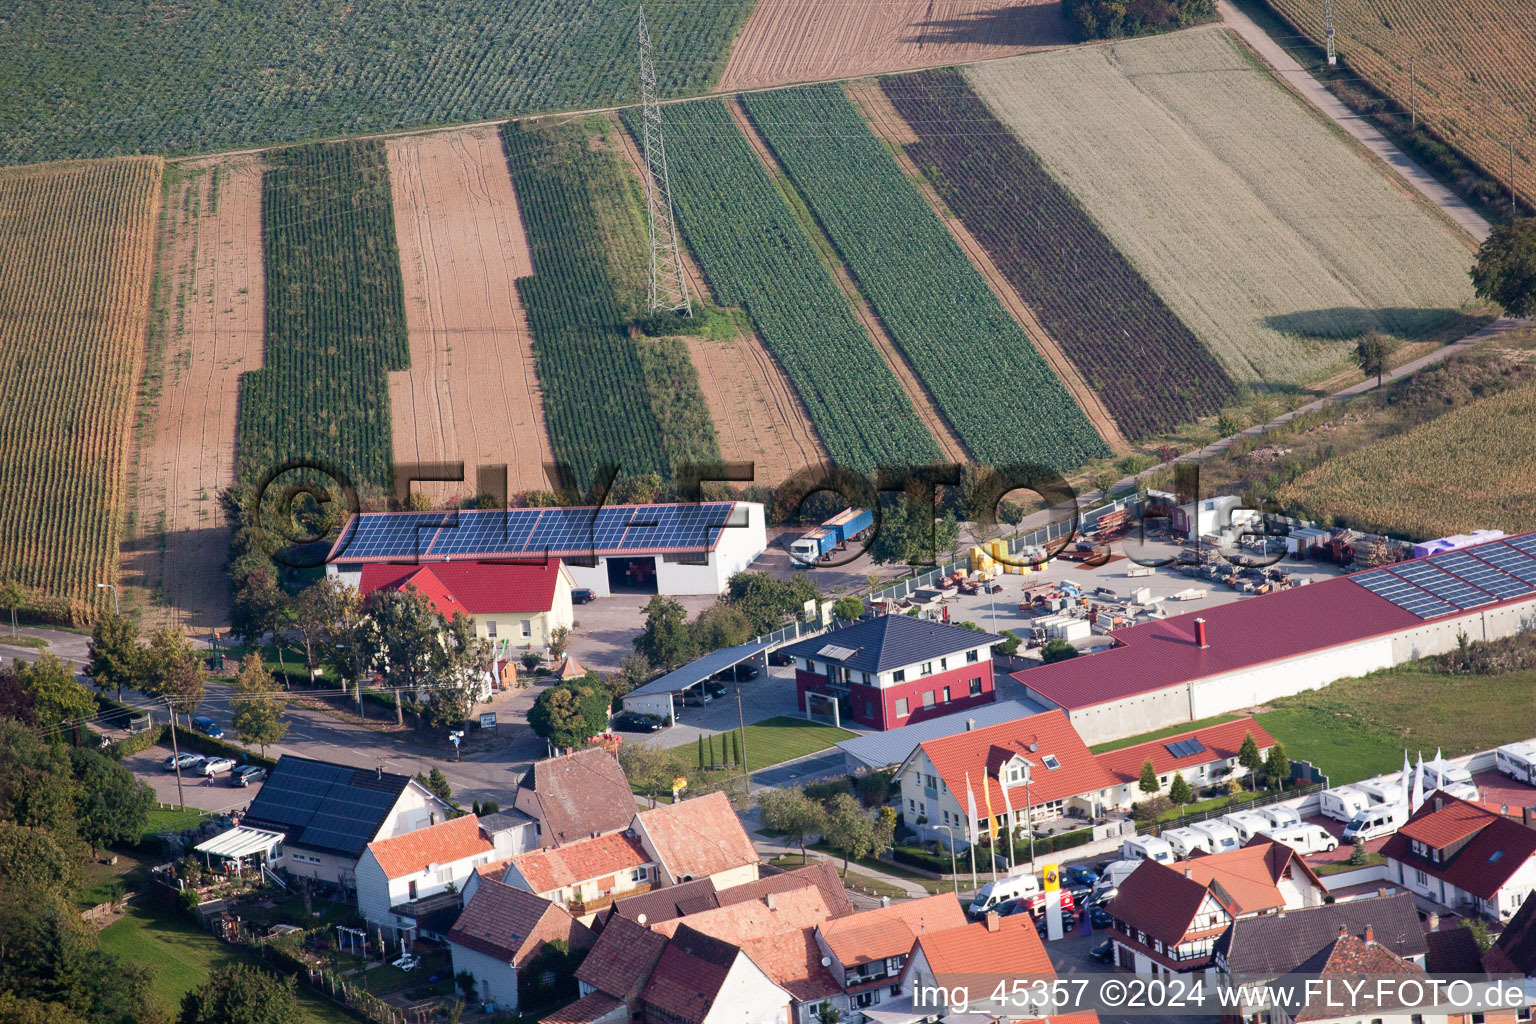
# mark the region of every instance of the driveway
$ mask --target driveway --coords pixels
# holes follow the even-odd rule
[[[172,753],[170,746],[156,746],[123,759],[122,764],[151,786],[161,804],[176,805],[184,802],[185,806],[220,813],[247,808],[261,790],[261,783],[242,788],[230,786],[228,772],[210,780],[184,768],[180,796],[178,792],[176,772],[164,771],[162,764]]]
[[[753,773],[751,782],[757,787],[773,787],[798,786],[825,779],[837,778],[848,774],[845,758],[841,751],[834,748],[833,752],[812,755],[787,762]]]

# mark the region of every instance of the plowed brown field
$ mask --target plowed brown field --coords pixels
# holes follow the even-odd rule
[[[541,393],[536,377],[529,330],[513,283],[533,270],[503,149],[494,127],[389,139],[387,149],[406,303],[411,369],[389,374],[395,462],[464,462],[464,483],[412,485],[435,498],[474,493],[477,466],[506,467],[510,492],[548,487],[542,464],[552,460]]]
[[[182,164],[167,193],[160,249],[159,278],[160,337],[164,345],[158,395],[139,434],[135,468],[133,535],[124,539],[122,586],[142,591],[139,603],[146,621],[201,629],[228,623],[228,583],[221,570],[228,548],[228,529],[217,500],[218,492],[233,483],[238,386],[241,373],[261,368],[263,357],[264,301],[261,224],[261,164],[258,156]]]
[[[1072,40],[1058,0],[859,0],[760,0],[737,39],[718,89],[735,90],[942,66],[1071,44]]]

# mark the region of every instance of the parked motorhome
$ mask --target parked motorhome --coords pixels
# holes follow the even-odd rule
[[[1385,779],[1373,779],[1355,783],[1351,787],[1365,794],[1377,803],[1393,804],[1402,802],[1406,799],[1408,794],[1401,782],[1390,777]]]
[[[1165,864],[1171,863],[1175,858],[1171,845],[1160,838],[1149,836],[1140,836],[1123,841],[1119,854],[1122,859],[1137,861],[1150,859]]]
[[[1275,804],[1256,809],[1256,813],[1262,815],[1268,819],[1274,827],[1282,829],[1302,825],[1302,818],[1296,808],[1286,805]]]
[[[1231,825],[1219,820],[1209,820],[1188,826],[1193,830],[1205,835],[1209,838],[1211,852],[1219,854],[1238,849],[1242,845],[1238,831]]]
[[[1459,798],[1476,801],[1480,795],[1468,769],[1442,759],[1423,764],[1424,778],[1424,791],[1426,795],[1440,789]]]
[[[1274,827],[1273,823],[1268,817],[1251,810],[1228,813],[1221,820],[1235,829],[1242,844],[1246,844],[1258,834]]]
[[[1342,834],[1345,841],[1370,840],[1391,835],[1407,822],[1410,813],[1407,804],[1403,803],[1375,805],[1359,812],[1345,827]]]
[[[1290,847],[1298,853],[1305,855],[1330,851],[1336,849],[1339,844],[1338,838],[1321,826],[1313,824],[1302,824],[1280,828],[1276,828],[1262,834],[1272,840]]]
[[[1197,851],[1207,853],[1213,852],[1210,837],[1187,827],[1166,830],[1159,836],[1171,846],[1177,858],[1186,859]]]
[[[1495,751],[1495,764],[1499,771],[1519,781],[1529,784],[1536,784],[1536,741],[1526,741],[1499,746]]]
[[[1346,823],[1350,821],[1370,804],[1369,798],[1357,790],[1347,786],[1322,791],[1319,795],[1320,811],[1323,815]]]

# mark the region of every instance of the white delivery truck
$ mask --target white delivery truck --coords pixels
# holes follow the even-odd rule
[[[1360,811],[1345,827],[1342,834],[1344,841],[1352,843],[1358,839],[1366,841],[1391,835],[1407,822],[1409,811],[1406,804],[1379,804]]]
[[[971,915],[979,916],[1004,904],[1039,893],[1041,889],[1039,881],[1033,873],[1005,877],[993,882],[988,882],[978,890],[969,908]]]
[[[1323,791],[1319,794],[1320,811],[1323,815],[1346,823],[1352,821],[1354,817],[1369,806],[1370,800],[1362,793],[1346,785]]]
[[[1186,859],[1196,851],[1208,853],[1212,852],[1211,841],[1207,835],[1186,827],[1166,830],[1159,837],[1171,846],[1177,858]]]
[[[1163,840],[1153,836],[1139,836],[1123,841],[1119,853],[1120,858],[1133,861],[1150,860],[1165,864],[1171,863],[1175,859],[1171,845]]]
[[[1088,903],[1097,904],[1114,897],[1118,893],[1118,888],[1123,882],[1144,861],[1138,859],[1134,860],[1118,860],[1108,864],[1096,883],[1088,899]]]
[[[1536,784],[1536,741],[1525,741],[1503,745],[1495,749],[1495,765],[1499,771],[1519,781],[1529,784]]]
[[[1321,826],[1313,824],[1302,824],[1273,829],[1263,834],[1275,842],[1283,844],[1304,855],[1331,851],[1337,848],[1339,841],[1333,834]]]
[[[1468,800],[1479,800],[1479,794],[1470,772],[1465,768],[1441,759],[1423,764],[1424,778],[1424,791],[1426,795],[1438,790],[1446,792],[1453,796]]]
[[[1221,819],[1236,830],[1242,843],[1245,844],[1261,833],[1274,827],[1269,818],[1253,810],[1246,810],[1227,814]]]
[[[1407,798],[1408,793],[1400,782],[1391,776],[1354,783],[1352,787],[1368,796],[1377,803],[1401,803]]]
[[[1302,819],[1295,807],[1279,804],[1274,804],[1261,808],[1257,808],[1255,812],[1268,819],[1275,828],[1287,828],[1302,825]]]
[[[1193,830],[1205,835],[1210,839],[1211,852],[1219,854],[1238,849],[1242,845],[1237,830],[1230,825],[1220,820],[1209,820],[1188,826]]]

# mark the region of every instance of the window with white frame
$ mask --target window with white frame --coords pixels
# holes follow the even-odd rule
[[[521,636],[524,638],[530,638],[532,635],[532,626],[533,624],[531,619],[523,619],[520,623]]]
[[[932,674],[933,670],[932,666],[932,662],[924,662],[921,666],[920,675],[926,676]]]
[[[1052,754],[1046,754],[1041,761],[1048,770],[1055,770],[1061,767],[1060,763],[1056,756]]]
[[[940,671],[943,671],[947,670],[947,658],[941,657],[939,660]]]
[[[486,629],[488,638],[495,639],[497,636],[497,623],[493,620],[486,620]]]
[[[648,881],[649,877],[648,867],[644,866],[640,866],[633,869],[631,873],[631,882],[642,883]]]

